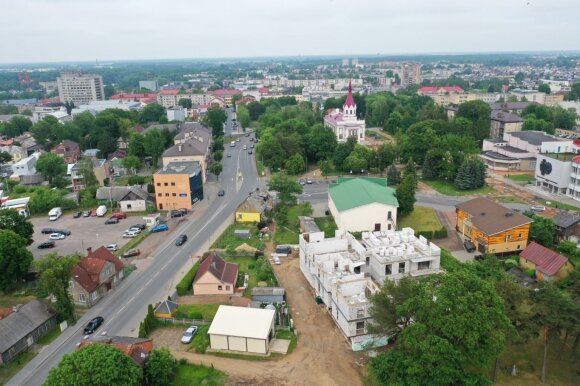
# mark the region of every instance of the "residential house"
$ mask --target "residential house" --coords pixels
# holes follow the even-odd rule
[[[11,155],[12,159],[12,163],[18,162],[27,157],[28,157],[28,153],[23,147],[19,146],[13,144],[13,140],[11,139],[7,141],[1,141],[4,143],[0,143],[0,152],[5,152]]]
[[[491,115],[491,120],[490,139],[504,139],[504,133],[509,133],[522,130],[524,120],[517,115],[499,110],[492,110]]]
[[[93,171],[100,187],[105,185],[105,179],[109,178],[110,172],[109,162],[105,159],[91,159],[90,162],[92,163]],[[81,161],[75,163],[70,170],[71,177],[74,191],[79,191],[85,188],[85,184],[84,177],[81,173]]]
[[[175,89],[166,89],[160,91],[157,96],[157,102],[165,108],[169,108],[178,105],[178,101],[182,98],[187,97],[186,95],[180,95],[179,90]]]
[[[556,282],[566,278],[575,267],[573,263],[566,257],[533,241],[520,253],[520,267],[523,269],[531,269],[535,270],[537,281],[545,281]]]
[[[237,207],[234,214],[236,222],[248,222],[259,223],[262,219],[262,215],[265,209],[265,202],[263,198],[251,195],[247,197],[245,201]]]
[[[100,206],[101,205],[110,204],[112,201],[116,203],[121,211],[126,212],[144,212],[147,208],[147,203],[149,200],[149,194],[144,189],[139,186],[116,186],[114,187],[102,187],[97,190],[96,194],[96,198]]]
[[[243,92],[237,89],[218,89],[216,90],[208,91],[208,94],[210,94],[223,99],[226,105],[226,107],[232,106],[232,98],[236,95],[241,95],[242,93]]]
[[[362,232],[362,239],[357,241],[352,234],[342,230],[337,230],[333,238],[325,238],[324,232],[303,233],[299,237],[300,269],[315,293],[328,309],[338,327],[351,344],[351,348],[356,351],[364,349],[366,345],[383,345],[387,343],[385,337],[376,337],[369,334],[367,329],[370,317],[370,296],[380,290],[380,286],[387,280],[397,280],[406,276],[415,277],[439,273],[441,249],[420,235],[417,239],[412,229],[405,228],[400,231]]]
[[[578,244],[580,240],[580,214],[577,212],[561,211],[553,218],[556,228],[556,242],[565,241],[570,241]]]
[[[118,285],[124,276],[122,261],[103,246],[93,251],[91,247],[87,249],[87,256],[80,260],[78,264],[72,270],[70,285],[69,289],[72,297],[75,304],[91,307],[96,304],[99,300],[105,296],[107,292]]]
[[[141,338],[118,336],[95,336],[88,339],[82,339],[78,347],[79,348],[92,344],[105,344],[113,346],[121,350],[126,355],[132,358],[137,365],[143,368],[147,361],[150,353],[153,349],[153,339],[149,338]]]
[[[156,99],[157,97],[157,93],[119,93],[121,94],[116,94],[111,96],[108,100],[117,100],[125,102],[140,101],[151,99]]]
[[[209,164],[211,160],[211,131],[205,130],[198,123],[198,127],[191,127],[177,134],[174,140],[174,145],[163,152],[162,157],[163,165],[165,166],[172,162],[184,162],[195,161],[200,163],[201,167],[203,182],[205,182]]]
[[[67,164],[73,164],[77,162],[80,158],[81,153],[80,149],[79,144],[73,141],[69,140],[64,140],[59,144],[57,145],[50,151],[64,158]]]
[[[235,289],[238,276],[239,265],[234,263],[225,262],[218,254],[212,253],[203,260],[196,274],[193,284],[193,291],[195,295],[212,295],[233,294]]]
[[[178,307],[178,304],[170,300],[164,300],[164,301],[158,304],[154,310],[154,316],[160,318],[174,318]]]
[[[490,103],[491,111],[502,111],[517,114],[521,114],[526,107],[531,103],[524,101],[523,102],[500,102]]]
[[[16,307],[13,312],[0,320],[0,364],[6,364],[11,362],[21,353],[26,350],[35,343],[42,337],[57,326],[56,314],[43,302],[39,300],[33,300],[20,307]]]
[[[528,241],[530,225],[533,221],[528,217],[514,211],[484,197],[479,197],[456,205],[457,224],[456,229],[464,238],[471,241],[476,247],[478,252],[483,253],[506,254],[521,251],[526,247]]]
[[[98,154],[99,156],[100,150],[98,149],[87,149],[82,153],[82,157],[84,157],[89,158],[94,160],[98,159]]]
[[[37,151],[41,150],[41,146],[37,145],[36,141],[32,135],[31,133],[27,132],[21,135],[14,138],[14,141],[18,142],[22,148],[26,151],[28,157]]]
[[[170,162],[152,176],[155,190],[156,205],[158,210],[174,210],[182,208],[191,210],[194,203],[203,199],[203,180],[201,170],[200,163],[195,161],[187,162]]]
[[[370,229],[377,231],[396,230],[398,201],[395,196],[395,190],[387,185],[386,179],[371,177],[347,177],[338,178],[337,182],[329,185],[328,202],[329,209],[339,229],[350,231],[365,231]]]
[[[41,154],[40,152],[36,152],[31,155],[17,162],[12,165],[12,170],[13,174],[12,177],[18,177],[34,175],[36,174],[35,166],[37,161]]]

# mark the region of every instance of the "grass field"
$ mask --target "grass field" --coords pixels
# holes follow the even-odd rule
[[[534,176],[533,175],[525,174],[518,174],[514,175],[509,175],[508,178],[514,181],[527,183],[529,181],[534,180]]]
[[[219,237],[213,244],[212,248],[223,249],[234,249],[240,245],[245,243],[251,246],[262,250],[264,247],[264,242],[258,238],[259,231],[255,225],[251,224],[236,223],[229,226]],[[234,230],[241,230],[243,229],[250,230],[251,236],[249,239],[239,238],[234,235]]]
[[[36,297],[31,295],[26,295],[4,294],[0,294],[0,308],[7,308],[12,307],[18,304],[25,304],[32,300],[36,299]]]
[[[296,205],[288,208],[288,223],[283,226],[277,226],[274,241],[278,244],[298,244],[298,238],[300,231],[298,221],[298,216],[307,216],[311,215],[311,207],[302,204],[300,205]]]
[[[548,200],[550,201],[545,201],[545,205],[549,207],[563,209],[575,211],[580,211],[580,207],[575,206],[560,202],[552,200]]]
[[[431,187],[441,194],[451,196],[477,195],[493,193],[495,192],[495,189],[490,186],[486,186],[478,189],[463,191],[457,190],[452,183],[447,182],[443,181],[433,181],[423,180],[423,182]]]
[[[337,230],[338,229],[336,224],[332,216],[325,216],[327,217],[322,217],[314,218],[314,220],[317,225],[320,229],[320,230],[324,232],[326,238],[334,237],[335,235],[335,230]]]
[[[29,351],[27,351],[22,353],[12,362],[6,365],[0,365],[0,385],[3,385],[17,373],[29,362],[37,355]]]
[[[227,379],[227,375],[219,370],[199,365],[189,364],[178,364],[176,370],[176,374],[172,384],[174,386],[195,386],[199,385],[212,386],[219,386],[224,385]]]
[[[191,349],[192,348],[198,353],[202,354],[206,352],[207,347],[209,347],[209,337],[208,335],[209,325],[199,325],[197,334],[190,345]]]
[[[525,204],[526,202],[515,196],[499,196],[501,197],[497,197],[496,200],[497,201],[501,203],[518,203]]]
[[[416,233],[423,231],[432,231],[441,229],[442,225],[434,209],[429,207],[415,206],[413,211],[410,215],[403,217],[399,217],[397,225],[399,229],[406,227],[410,227],[414,229]]]
[[[209,321],[213,320],[219,306],[219,304],[207,304],[187,305],[183,304],[178,307],[176,315],[177,318],[196,319],[194,314],[201,314],[203,320]]]

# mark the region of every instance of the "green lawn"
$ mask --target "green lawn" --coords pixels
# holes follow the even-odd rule
[[[179,305],[178,310],[177,308],[176,318],[197,319],[199,314],[201,314],[202,319],[208,321],[212,321],[220,304],[198,304],[196,305]]]
[[[496,200],[501,203],[518,203],[525,204],[526,202],[515,196],[499,196],[501,197],[496,197]]]
[[[248,273],[249,275],[248,286],[245,292],[245,296],[251,297],[251,290],[258,285],[258,281],[264,281],[273,286],[277,284],[273,276],[270,264],[266,261],[264,257],[257,259],[253,257],[226,257],[225,260],[231,262],[239,264],[239,273]]]
[[[32,300],[36,299],[36,297],[31,295],[26,294],[21,295],[13,294],[0,294],[0,308],[7,308],[12,307],[18,304],[25,304]]]
[[[477,195],[487,194],[495,192],[495,189],[489,186],[486,186],[482,188],[472,190],[464,191],[457,190],[452,183],[447,182],[443,181],[434,181],[424,180],[422,181],[431,187],[441,194],[451,196]]]
[[[277,332],[276,333],[276,338],[278,339],[282,339],[289,340],[291,341],[288,348],[287,354],[289,354],[293,352],[296,347],[297,343],[297,338],[293,332],[291,331],[286,331],[282,330]]]
[[[410,215],[403,217],[399,217],[397,226],[400,230],[405,227],[409,227],[414,229],[416,233],[423,231],[433,231],[441,229],[442,225],[434,209],[429,207],[415,206],[413,211]]]
[[[517,174],[515,175],[509,175],[508,178],[514,181],[527,183],[529,181],[534,180],[534,176],[529,174]]]
[[[3,385],[16,374],[29,362],[37,355],[29,351],[25,351],[18,356],[14,361],[6,365],[0,365],[0,385]]]
[[[46,335],[39,339],[37,343],[43,345],[48,345],[52,343],[61,333],[60,329],[58,326],[55,328],[46,334]]]
[[[298,216],[310,216],[312,212],[311,211],[311,207],[308,205],[300,204],[288,208],[288,223],[283,226],[277,226],[276,233],[274,237],[274,241],[278,244],[298,244],[298,239],[300,231],[298,221]]]
[[[227,375],[225,373],[215,369],[199,365],[191,364],[178,364],[176,370],[176,375],[171,385],[176,386],[195,386],[199,385],[212,386],[219,386],[224,385],[227,379]]]
[[[314,220],[316,224],[320,229],[320,230],[324,232],[326,238],[334,237],[335,235],[335,230],[337,230],[338,229],[336,224],[332,216],[325,216],[327,217],[322,217],[314,218]]]
[[[229,226],[219,237],[213,244],[211,248],[224,249],[233,249],[245,243],[251,246],[262,250],[264,247],[264,242],[258,238],[259,232],[255,224],[236,223]],[[251,236],[249,239],[239,238],[234,235],[234,230],[241,230],[246,229],[251,231]]]
[[[576,211],[580,211],[580,207],[575,206],[560,202],[552,200],[548,200],[550,201],[545,201],[545,205],[549,207],[563,209]]]
[[[209,337],[208,335],[209,325],[199,325],[197,334],[190,345],[190,348],[192,348],[198,353],[204,354],[209,346]]]

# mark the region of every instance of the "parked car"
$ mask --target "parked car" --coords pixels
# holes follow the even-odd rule
[[[166,231],[168,230],[168,226],[165,224],[159,224],[151,229],[151,233],[162,232],[162,231]]]
[[[116,212],[112,214],[111,218],[116,218],[120,220],[121,219],[126,219],[127,216],[126,213],[122,212]]]
[[[107,249],[111,251],[117,251],[118,249],[118,245],[116,244],[110,244],[106,246]]]
[[[225,195],[225,191],[223,190],[219,190],[218,195],[219,196],[223,196]]]
[[[312,184],[313,182],[309,177],[306,181],[306,184]]]
[[[542,205],[535,205],[530,207],[531,210],[537,212],[542,212],[546,210],[546,207]]]
[[[236,142],[240,142],[240,138],[236,138]]]
[[[94,333],[103,323],[104,322],[104,318],[100,316],[94,318],[90,321],[88,323],[84,329],[84,334],[88,335]]]
[[[300,179],[299,182],[300,185],[304,186],[306,182],[305,181],[304,179]]]
[[[49,237],[50,240],[60,240],[65,239],[66,236],[64,234],[60,233],[51,233]]]
[[[82,214],[83,217],[89,217],[91,215],[91,211],[83,211]]]
[[[186,214],[184,212],[177,210],[171,210],[170,212],[170,216],[171,218],[178,217],[182,217]]]
[[[180,246],[184,244],[187,240],[187,236],[185,234],[180,234],[176,240],[175,244],[176,246]]]
[[[187,344],[192,342],[193,339],[197,333],[198,329],[198,327],[196,326],[190,326],[184,333],[181,339],[181,343]]]
[[[137,234],[141,233],[141,229],[138,227],[132,227],[125,231],[126,232],[136,232]]]
[[[229,158],[231,158],[232,154],[231,156],[231,153],[227,153],[226,157]]]
[[[475,251],[477,249],[471,240],[465,240],[464,242],[464,246],[466,250],[466,251],[470,253]]]
[[[135,231],[132,231],[128,230],[126,231],[125,231],[122,237],[125,238],[132,238],[136,237],[139,233]]]
[[[242,149],[244,150],[247,150],[247,146],[245,145],[244,144]]]
[[[57,229],[55,228],[43,228],[41,232],[43,234],[49,234],[56,233]]]
[[[476,254],[474,257],[474,258],[476,261],[480,261],[484,260],[484,256],[481,254]]]
[[[60,233],[66,236],[70,236],[71,235],[71,231],[62,229],[55,229],[54,228],[53,233]]]
[[[138,228],[138,229],[142,230],[146,229],[146,225],[144,224],[136,224],[132,226],[131,227],[130,229],[134,228]]]
[[[140,255],[140,250],[138,249],[131,249],[129,250],[123,254],[124,259],[125,258],[132,257]]]
[[[43,242],[38,245],[38,249],[54,248],[53,247],[55,246],[55,242],[53,241],[46,241],[44,242]]]
[[[119,223],[119,219],[115,217],[112,217],[110,218],[105,221],[105,224],[115,224]]]
[[[82,213],[83,212],[78,211],[76,212],[74,212],[73,217],[73,218],[77,218],[81,217]]]
[[[249,146],[253,149],[254,148],[254,144],[252,144]]]

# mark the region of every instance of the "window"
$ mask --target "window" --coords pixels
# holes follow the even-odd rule
[[[166,182],[165,181],[164,186],[168,186],[168,183]]]
[[[218,290],[221,291],[222,289],[222,285],[218,285]]]
[[[168,197],[169,197],[169,193],[165,193],[165,196]]]
[[[230,286],[228,285],[226,285],[226,291],[229,291],[230,290]]]
[[[419,262],[418,265],[418,270],[425,270],[430,268],[430,261],[425,261],[427,262]]]
[[[161,197],[162,195],[162,193],[158,193],[158,197]]]
[[[356,322],[356,335],[363,334],[366,332],[365,329],[365,322],[363,321],[360,321]]]
[[[175,186],[175,182],[171,182],[171,186]]]
[[[517,245],[517,250],[520,250],[521,248],[520,244]]]
[[[160,203],[159,205],[159,209],[162,210],[163,210],[163,204]]]
[[[392,225],[390,224],[388,224],[388,230],[392,230]]]
[[[86,300],[85,294],[81,293],[80,295],[79,293],[79,302],[84,303],[86,303],[87,299]]]
[[[126,208],[128,209],[132,209],[132,205],[131,204],[127,204]]]
[[[391,275],[392,271],[391,273],[391,265],[389,264],[390,265],[386,265],[385,268],[385,275]]]
[[[176,193],[172,193],[172,196],[175,197],[176,197]]]
[[[157,182],[159,183],[156,183],[156,186],[161,186],[161,183]]]
[[[399,267],[398,271],[401,275],[401,273],[405,273],[405,263],[399,263]]]
[[[522,233],[519,233],[518,238],[521,239],[522,237]]]
[[[392,218],[392,211],[388,211],[388,219],[391,220]]]

